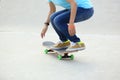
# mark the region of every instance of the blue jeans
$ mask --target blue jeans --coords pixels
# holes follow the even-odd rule
[[[63,10],[53,13],[50,18],[51,23],[54,29],[58,35],[60,40],[62,41],[66,41],[69,40],[73,42],[79,42],[80,40],[80,38],[76,36],[76,33],[74,36],[70,36],[68,30],[68,25],[70,18],[70,9],[66,9],[64,10]],[[88,19],[92,16],[94,12],[93,8],[87,9],[83,9],[85,8],[78,7],[77,10],[76,16],[75,19],[74,23],[75,21],[75,23],[83,21]]]

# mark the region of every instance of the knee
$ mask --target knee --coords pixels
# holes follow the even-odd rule
[[[67,29],[67,24],[65,20],[58,17],[57,16],[54,20],[54,23],[57,28],[61,31],[66,31]]]
[[[56,26],[60,26],[60,25],[64,24],[65,21],[60,18],[61,17],[57,17],[55,18],[54,18],[53,22],[54,22]]]

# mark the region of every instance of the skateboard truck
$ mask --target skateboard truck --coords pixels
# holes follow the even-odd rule
[[[64,55],[60,55],[60,54],[56,57],[58,57],[58,60],[66,59],[70,59],[73,60],[74,59],[74,55],[70,54],[72,55],[67,55],[70,53],[64,53]]]
[[[57,54],[58,61],[59,60],[65,59],[69,59],[73,60],[74,59],[74,55],[73,54],[69,55],[68,54],[70,53],[62,53],[65,55],[59,54]],[[45,48],[44,53],[47,54],[50,52],[54,52],[55,51],[50,49],[46,49]]]

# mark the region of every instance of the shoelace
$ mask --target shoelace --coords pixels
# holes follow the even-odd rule
[[[69,46],[75,46],[77,44],[75,42],[71,42],[71,45]]]

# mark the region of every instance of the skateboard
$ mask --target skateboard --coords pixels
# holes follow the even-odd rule
[[[45,41],[41,44],[45,47],[47,48],[44,50],[45,55],[46,54],[51,53],[56,53],[57,55],[58,60],[66,59],[70,59],[73,60],[74,59],[74,55],[73,54],[69,54],[71,53],[79,51],[79,50],[70,51],[66,51],[67,48],[58,49],[54,49],[53,45],[56,44],[54,42],[50,41]]]

